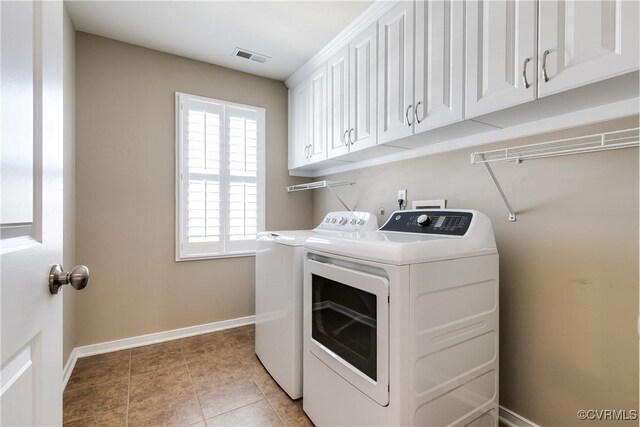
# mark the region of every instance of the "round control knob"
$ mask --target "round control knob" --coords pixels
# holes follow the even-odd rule
[[[357,222],[358,225],[363,225],[365,224],[365,220],[361,219],[360,218]]]
[[[357,219],[354,218],[352,219],[348,222],[352,225],[356,224],[357,220]]]
[[[418,217],[417,221],[420,226],[427,226],[430,222],[430,218],[428,215],[424,214],[423,214]]]
[[[342,216],[339,220],[339,225],[343,225],[347,223],[348,219],[343,217]]]
[[[336,218],[331,218],[331,222],[332,224],[337,222]]]

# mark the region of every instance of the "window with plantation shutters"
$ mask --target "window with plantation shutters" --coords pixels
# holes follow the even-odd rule
[[[177,93],[176,98],[177,170],[177,260],[249,255],[255,252],[256,234],[264,228],[264,109],[185,94]]]

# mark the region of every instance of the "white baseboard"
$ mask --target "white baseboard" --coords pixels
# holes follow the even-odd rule
[[[64,366],[63,371],[63,384],[62,389],[64,390],[70,378],[72,372],[76,364],[78,356],[77,348],[74,348],[70,354]]]
[[[63,390],[65,388],[76,362],[79,358],[148,345],[212,332],[234,328],[255,323],[255,315],[245,317],[216,322],[149,334],[89,345],[74,348],[64,367],[63,386]]]
[[[503,407],[504,406],[499,406],[499,419],[500,423],[505,425],[509,427],[541,427],[533,422],[521,416],[510,410]]]

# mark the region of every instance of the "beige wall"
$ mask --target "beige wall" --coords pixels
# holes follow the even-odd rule
[[[77,136],[76,159],[76,261],[91,268],[91,281],[88,287],[77,295],[77,345],[83,345],[251,315],[254,311],[254,257],[176,263],[174,255],[175,216],[174,211],[174,92],[179,91],[266,108],[267,180],[266,226],[270,229],[288,229],[309,228],[312,224],[312,195],[308,193],[287,193],[285,187],[305,180],[289,177],[287,171],[287,90],[283,83],[83,33],[76,33],[76,126]]]
[[[508,222],[505,208],[484,166],[468,164],[471,150],[457,151],[330,176],[330,179],[355,181],[353,188],[341,187],[336,191],[359,210],[372,211],[384,206],[388,215],[395,208],[397,189],[408,189],[408,200],[446,198],[450,208],[474,208],[488,214],[492,219],[500,256],[500,404],[541,425],[557,426],[581,425],[575,416],[578,409],[638,409],[638,263],[639,173],[637,148],[606,152],[528,161],[521,164],[497,163],[493,168],[519,217],[516,223]],[[632,118],[582,128],[571,132],[562,132],[493,145],[499,147],[606,130],[638,126],[638,118]],[[326,212],[342,208],[328,191],[314,193],[314,219],[318,223]]]
[[[75,120],[75,31],[65,5],[64,11],[63,58],[64,76],[63,86],[64,110],[64,151],[63,155],[64,167],[63,180],[64,208],[63,265],[67,272],[74,266],[75,262]],[[75,291],[66,285],[62,290],[63,296],[63,363],[66,363],[75,345]]]

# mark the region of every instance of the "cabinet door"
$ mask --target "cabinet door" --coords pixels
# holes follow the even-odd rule
[[[536,15],[535,2],[530,0],[513,1],[509,0],[475,0],[466,2],[466,118],[470,118],[516,105],[535,99],[536,89],[536,57],[535,53]],[[523,71],[527,71],[528,89],[523,80]]]
[[[378,21],[379,27],[378,50],[379,54],[378,73],[378,142],[382,143],[398,139],[412,134],[412,118],[410,114],[413,107],[413,76],[414,2],[401,1]]]
[[[309,162],[316,162],[327,158],[327,69],[325,64],[313,73],[309,78],[310,92],[310,101],[309,105],[310,115],[310,122],[309,126],[311,134],[310,133],[309,149],[310,153]]]
[[[442,0],[428,1],[418,0],[416,4],[415,92],[415,120],[414,129],[417,133],[463,120],[463,108],[464,96],[463,92],[464,64],[464,3],[453,0]]]
[[[376,95],[377,91],[377,24],[376,22],[351,42],[349,47],[350,69],[350,110],[349,114],[350,132],[348,136],[352,152],[361,149],[376,145],[377,141],[377,120],[376,113],[377,99]]]
[[[539,96],[541,97],[638,69],[639,59],[639,3],[634,1],[591,0],[593,1],[540,1],[539,46],[539,60],[546,65],[547,82],[541,66],[539,73]]]
[[[328,61],[327,67],[328,71],[328,157],[330,158],[349,152],[348,140],[349,122],[349,46],[344,48]]]
[[[309,81],[305,80],[289,90],[289,141],[288,145],[289,149],[289,169],[293,169],[307,163],[308,159],[310,135],[309,130]]]

